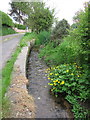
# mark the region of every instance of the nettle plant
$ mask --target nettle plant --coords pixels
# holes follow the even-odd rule
[[[75,115],[75,118],[82,118],[86,116],[87,112],[84,110],[83,114],[80,113],[83,111],[83,108],[80,108],[80,105],[78,104],[78,100],[83,102],[88,98],[89,92],[88,85],[89,87],[89,81],[86,80],[84,76],[85,76],[85,74],[82,68],[82,67],[79,66],[75,63],[71,64],[62,64],[58,66],[54,67],[52,67],[49,69],[48,70],[49,76],[48,74],[48,79],[50,79],[50,83],[48,83],[51,87],[52,85],[51,89],[52,93],[54,93],[57,98],[59,94],[60,93],[64,93],[65,97],[65,99],[67,99],[73,106],[72,112],[73,111]],[[73,97],[74,99],[71,98]],[[77,102],[77,107],[76,105]],[[79,108],[81,109],[78,109]]]

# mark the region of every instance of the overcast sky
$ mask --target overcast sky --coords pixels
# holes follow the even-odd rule
[[[47,6],[49,6],[51,8],[55,8],[56,18],[57,16],[59,20],[63,19],[64,17],[71,25],[73,23],[73,19],[72,19],[76,12],[80,10],[81,9],[83,9],[83,4],[86,2],[90,1],[90,0],[43,0],[46,2]],[[5,12],[8,13],[9,8],[10,10],[9,2],[12,0],[0,0],[0,10]]]

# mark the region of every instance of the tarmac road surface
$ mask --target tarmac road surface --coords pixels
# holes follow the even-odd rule
[[[1,64],[0,65],[0,69],[2,69],[5,65],[6,63],[10,58],[12,54],[15,50],[20,40],[24,34],[11,34],[13,35],[8,35],[0,37],[0,57],[1,55],[0,60]]]

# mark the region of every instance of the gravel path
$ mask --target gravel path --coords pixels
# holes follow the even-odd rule
[[[56,99],[54,96],[50,95],[50,87],[48,85],[49,80],[47,79],[45,71],[46,71],[47,67],[38,57],[38,52],[37,52],[34,50],[32,50],[30,55],[28,63],[27,76],[29,80],[28,91],[34,98],[35,99],[35,103],[37,107],[36,108],[36,118],[72,118],[72,113],[70,111],[70,107],[68,103],[64,100],[62,98]]]

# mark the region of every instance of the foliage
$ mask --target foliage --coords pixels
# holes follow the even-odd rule
[[[47,45],[40,49],[39,56],[41,59],[45,59],[43,60],[48,64],[46,65],[52,66],[50,65],[55,65],[57,60],[56,56],[57,50],[57,48],[54,48],[54,42],[51,42],[47,44]]]
[[[40,52],[39,56],[45,60],[46,64],[50,65],[51,67],[49,75],[50,83],[48,84],[52,86],[52,91],[57,97],[58,93],[60,93],[66,95],[65,98],[66,99],[72,104],[72,110],[74,113],[74,117],[78,119],[85,118],[87,117],[88,112],[85,108],[80,105],[80,103],[87,101],[85,100],[90,100],[90,91],[89,87],[90,69],[89,62],[90,64],[90,49],[89,51],[90,45],[90,30],[89,32],[90,26],[90,20],[88,15],[90,14],[90,5],[88,2],[85,6],[85,7],[84,11],[80,11],[78,15],[77,15],[75,19],[75,24],[71,27],[73,28],[69,31],[69,35],[68,36],[63,38],[64,39],[59,39],[61,40],[57,46],[55,41],[58,41],[58,39],[52,38],[54,39],[52,43],[50,40],[50,43],[45,46],[40,51]],[[53,68],[52,65],[59,65]],[[74,63],[76,64],[73,64]]]
[[[19,24],[23,22],[23,24],[25,20],[24,19],[26,15],[25,12],[28,8],[27,7],[28,3],[26,2],[14,2],[14,0],[11,0],[13,1],[9,3],[11,7],[10,12],[10,14],[9,15],[13,17],[13,19],[17,22],[19,22]]]
[[[48,44],[48,45],[41,49],[39,54],[41,55],[38,55],[42,58],[44,57],[46,62],[48,63],[46,64],[53,65],[58,65],[62,63],[70,63],[75,62],[79,63],[80,62],[80,58],[82,54],[82,47],[79,41],[77,40],[73,40],[73,37],[71,36],[66,36],[68,37],[64,38],[64,40],[60,45],[56,46],[54,42]]]
[[[70,27],[70,26],[67,21],[68,20],[62,19],[64,20],[59,21],[56,25],[52,32],[52,39],[61,39],[70,33],[68,31]]]
[[[26,26],[24,25],[18,24],[14,24],[15,27],[19,29],[25,30],[26,28]]]
[[[89,60],[90,58],[89,59],[90,53],[90,49],[89,51],[90,46],[89,42],[90,42],[88,31],[89,27],[90,27],[88,23],[88,9],[86,6],[85,11],[81,12],[82,13],[78,16],[79,18],[79,20],[77,28],[72,30],[73,31],[69,31],[69,35],[62,40],[60,45],[57,44],[59,46],[54,45],[54,47],[53,51],[50,55],[50,56],[46,54],[45,55],[42,53],[45,49],[48,50],[44,47],[40,54],[42,54],[47,57],[44,58],[47,59],[47,63],[48,61],[52,61],[53,62],[54,60],[54,64],[58,64],[57,65],[61,63],[77,62],[78,63],[81,65],[83,65],[87,64],[88,67]],[[58,39],[54,39],[54,41],[55,45],[56,43],[55,42],[59,40]]]
[[[89,25],[90,22],[88,16],[88,15],[90,12],[90,5],[88,2],[85,6],[85,7],[84,11],[79,12],[79,15],[78,13],[76,18],[78,19],[76,23],[77,25],[78,23],[77,32],[77,33],[81,41],[82,49],[83,47],[82,57],[80,62],[83,64],[88,64],[89,63],[90,49],[89,51],[90,45],[90,34],[89,36],[90,32],[89,34],[90,23]]]
[[[88,119],[89,117],[88,118],[89,112],[89,111],[84,108],[84,107],[79,104],[76,96],[67,95],[66,98],[66,100],[70,101],[68,102],[72,104],[72,112],[74,113],[74,117],[77,119],[75,120],[80,119]]]
[[[51,11],[50,12],[49,8],[45,8],[45,3],[41,2],[13,2],[13,1],[10,3],[11,7],[10,15],[13,16],[14,20],[19,22],[19,25],[23,20],[23,23],[27,25],[28,27],[32,29],[32,31],[39,33],[41,31],[45,30],[49,30],[53,22],[53,10]]]
[[[7,14],[1,11],[0,11],[0,21],[1,21],[1,26],[0,26],[1,28],[0,28],[0,36],[3,36],[3,35],[14,34],[14,33],[17,33],[12,29],[13,25],[14,25],[12,19]],[[1,26],[2,26],[2,27]]]
[[[10,117],[11,113],[11,109],[10,111],[11,104],[10,101],[8,97],[4,97],[2,100],[2,118],[6,118]],[[1,112],[1,111],[0,110],[0,112]]]
[[[14,25],[11,18],[5,13],[1,11],[0,12],[2,20],[2,25],[5,25],[11,27]]]
[[[85,77],[85,72],[81,69],[83,68],[79,66],[76,63],[72,64],[62,64],[58,66],[54,67],[50,67],[52,68],[50,69],[48,79],[50,79],[50,81],[49,85],[53,87],[52,88],[51,90],[56,96],[57,97],[59,93],[60,93],[64,94],[65,92],[66,98],[72,105],[73,103],[73,107],[72,111],[74,112],[75,116],[75,118],[86,118],[86,114],[87,114],[86,110],[79,105],[78,100],[81,101],[86,101],[84,100],[88,99],[89,93],[90,92],[88,88],[89,84],[89,82]],[[83,111],[84,109],[84,113]]]
[[[28,27],[29,25],[31,29],[35,32],[39,33],[40,31],[44,31],[44,30],[48,31],[52,25],[53,21],[53,10],[51,11],[50,12],[49,8],[45,8],[45,3],[41,2],[35,2],[31,3],[30,1],[30,5],[29,5],[31,9],[30,10],[28,14],[28,20],[27,18]]]
[[[15,34],[16,33],[12,28],[4,26],[2,26],[2,33],[0,35],[2,36],[10,34]]]
[[[36,39],[35,45],[40,45],[47,44],[50,40],[50,32],[46,31],[42,31],[37,35],[38,39],[37,41]]]

